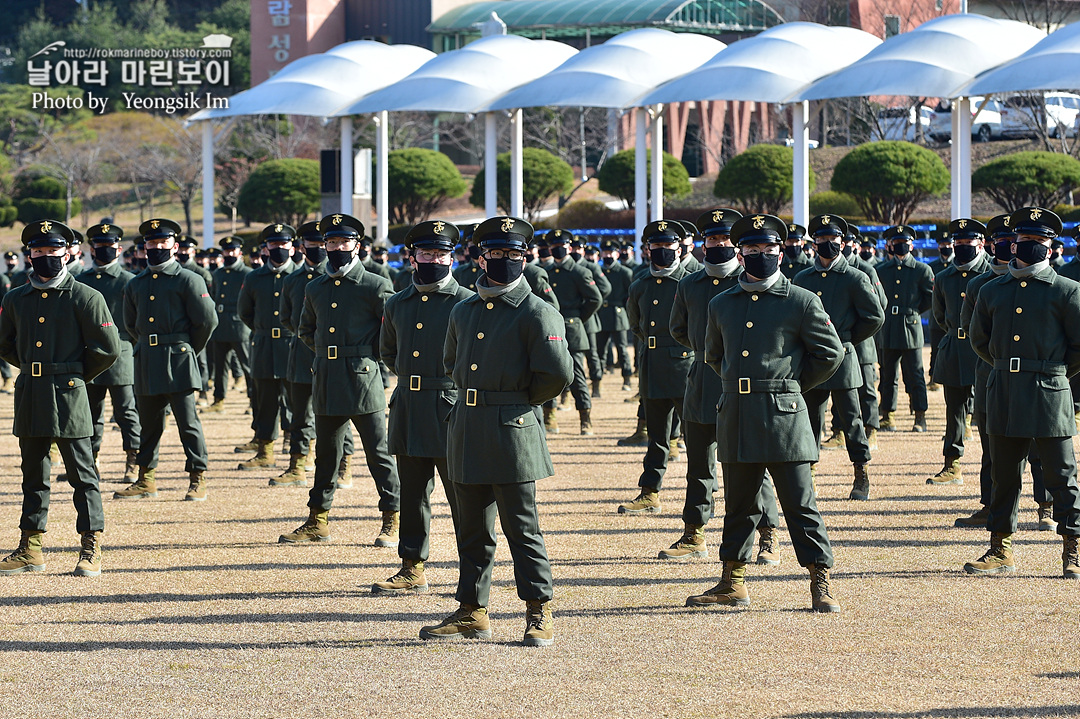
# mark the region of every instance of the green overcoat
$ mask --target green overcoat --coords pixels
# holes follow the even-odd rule
[[[559,302],[559,310],[565,321],[564,335],[570,352],[586,352],[590,346],[587,327],[587,322],[601,306],[603,298],[590,270],[579,265],[569,255],[560,261],[556,260],[550,265],[540,265],[548,274],[552,288]]]
[[[846,258],[849,264],[867,275],[874,289],[882,308],[886,307],[888,303],[879,278],[873,264],[864,260],[855,253]],[[860,364],[864,365],[877,363],[877,345],[873,336],[855,345],[856,351]]]
[[[891,259],[883,262],[875,267],[888,301],[884,325],[881,331],[881,348],[897,350],[921,349],[924,343],[921,314],[931,308],[933,292],[933,275],[928,265],[915,260],[909,252],[903,260]]]
[[[671,313],[679,283],[687,274],[683,265],[679,264],[671,275],[660,277],[653,277],[647,274],[630,285],[627,306],[628,319],[632,333],[642,342],[642,356],[638,363],[641,398],[646,399],[682,399],[685,394],[688,375],[694,360],[694,353],[682,345],[671,335],[670,326]]]
[[[218,321],[217,326],[212,336],[212,341],[225,342],[249,342],[250,331],[240,318],[237,309],[238,298],[246,276],[254,270],[239,259],[232,267],[221,267],[213,272],[213,300]]]
[[[281,311],[281,298],[285,281],[297,267],[291,259],[274,269],[268,261],[246,276],[237,301],[237,312],[241,320],[252,332],[249,361],[252,379],[286,379],[288,375],[289,343],[291,332],[284,326]]]
[[[939,344],[932,376],[933,381],[946,386],[971,386],[975,384],[976,368],[980,361],[973,350],[965,329],[961,328],[960,320],[969,285],[981,275],[990,270],[990,261],[984,252],[970,268],[962,269],[950,262],[946,269],[935,276],[933,299],[933,319],[944,334]]]
[[[114,364],[88,383],[106,386],[132,385],[134,381],[133,344],[124,324],[123,315],[124,288],[136,276],[124,269],[118,260],[104,267],[94,266],[90,269],[76,276],[76,280],[98,291],[104,298],[120,339],[120,355]]]
[[[312,280],[325,274],[326,260],[313,267],[306,263],[287,277],[284,283],[281,296],[281,310],[282,324],[293,335],[290,339],[287,377],[288,381],[303,384],[312,384],[312,369],[314,354],[308,346],[296,337],[303,309],[306,286]]]
[[[626,311],[626,305],[629,294],[629,288],[634,280],[632,270],[620,263],[616,262],[609,266],[602,266],[602,270],[611,287],[610,293],[604,300],[600,309],[597,313],[600,321],[602,331],[624,331],[630,329]]]

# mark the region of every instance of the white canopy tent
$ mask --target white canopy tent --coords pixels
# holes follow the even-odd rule
[[[952,98],[976,76],[1027,51],[1045,36],[1043,32],[1026,24],[971,14],[942,16],[923,24],[911,31],[892,37],[861,59],[813,84],[797,96],[798,101],[859,96],[913,96]],[[971,114],[969,99],[965,96],[954,103],[952,117],[952,217],[970,216],[970,175]]]
[[[488,106],[491,111],[545,106],[562,107],[602,107],[619,110],[640,105],[639,99],[657,85],[679,76],[700,65],[725,47],[724,43],[702,35],[678,33],[652,28],[645,28],[622,33],[600,45],[582,51],[546,75],[503,96]],[[638,107],[636,114],[635,175],[635,231],[639,237],[647,222],[646,161],[646,114],[652,112],[652,152],[653,220],[662,218],[662,164],[663,130],[661,108]]]
[[[343,116],[373,112],[410,111],[480,113],[495,98],[549,72],[577,53],[575,49],[565,44],[552,41],[527,39],[516,35],[493,35],[473,42],[460,49],[440,54],[397,83],[338,110],[334,115]],[[497,215],[496,176],[497,136],[495,114],[487,113],[485,125],[485,211],[488,216]],[[519,217],[522,212],[522,176],[521,167],[522,145],[521,112],[512,113],[511,186],[511,213]],[[386,177],[383,169],[379,175],[377,187],[378,199],[379,240],[386,238]]]
[[[1080,23],[1074,23],[1059,29],[1042,40],[1018,57],[982,74],[960,91],[963,96],[984,96],[992,94],[1020,91],[1051,90],[1080,90]]]
[[[369,41],[355,41],[338,46],[325,53],[306,56],[291,63],[270,79],[230,98],[228,108],[202,110],[189,118],[188,122],[202,122],[203,210],[203,245],[210,248],[214,240],[214,137],[212,120],[238,116],[283,114],[322,117],[330,116],[342,106],[399,80],[435,56],[433,52],[411,45],[391,45]],[[342,212],[352,212],[352,163],[344,158],[352,143],[351,118],[342,121]],[[379,155],[379,164],[385,168],[385,156]]]
[[[862,31],[845,27],[829,27],[813,23],[794,22],[775,26],[756,36],[733,43],[700,67],[652,91],[639,102],[644,106],[688,101],[731,100],[774,103],[784,103],[817,79],[853,63],[882,43],[878,38]],[[802,225],[808,221],[808,188],[809,168],[808,153],[807,102],[797,102],[793,106],[794,166],[794,219]]]

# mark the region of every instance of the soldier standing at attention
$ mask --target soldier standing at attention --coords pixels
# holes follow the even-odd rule
[[[986,254],[982,249],[987,230],[983,224],[968,217],[951,221],[948,230],[953,259],[946,268],[935,276],[933,300],[933,323],[942,328],[943,335],[936,359],[932,364],[932,377],[943,389],[946,408],[946,421],[943,450],[944,462],[942,470],[926,480],[926,484],[937,485],[963,484],[960,462],[965,450],[964,443],[968,407],[973,399],[977,365],[981,362],[973,351],[965,329],[961,325],[961,313],[969,286],[978,276],[990,270],[990,264]]]
[[[23,269],[10,273],[10,289],[14,289],[28,282],[28,276],[31,270],[32,266],[30,259],[30,249],[24,246],[22,249],[23,259]]]
[[[477,224],[467,224],[462,229],[462,240],[465,259],[453,271],[454,278],[461,287],[475,291],[476,283],[482,273],[478,260],[480,256],[480,249],[472,238]]]
[[[195,394],[202,385],[196,355],[206,345],[217,323],[217,317],[204,282],[198,275],[183,270],[175,259],[176,241],[182,232],[178,224],[168,219],[150,219],[138,228],[146,246],[148,268],[125,286],[123,319],[129,336],[134,340],[135,392],[143,435],[137,458],[138,479],[125,489],[113,494],[116,499],[157,497],[155,474],[167,407],[171,407],[186,457],[185,470],[190,477],[185,501],[204,501],[207,496],[205,472],[208,460],[203,430],[195,406]]]
[[[388,452],[385,413],[387,405],[376,357],[385,300],[393,294],[390,280],[367,271],[357,255],[364,227],[358,219],[341,213],[322,217],[318,224],[325,240],[328,259],[327,273],[308,282],[297,336],[314,352],[312,399],[315,418],[316,446],[315,476],[308,503],[309,517],[298,529],[279,538],[282,543],[330,541],[328,518],[336,487],[335,479],[342,462],[344,437],[349,431],[350,422],[357,430],[365,452],[367,465],[378,491],[382,524],[374,545],[395,548],[398,544],[399,504],[399,480],[394,461]]]
[[[141,444],[141,427],[135,401],[134,382],[133,346],[123,321],[123,301],[125,287],[135,276],[122,268],[119,260],[120,244],[123,234],[122,228],[109,224],[99,224],[88,229],[86,234],[91,246],[93,267],[77,276],[76,280],[100,292],[104,298],[117,329],[120,340],[120,354],[114,365],[87,383],[86,387],[93,423],[92,446],[95,464],[103,442],[105,422],[105,394],[111,395],[112,415],[121,430],[122,444],[126,457],[123,481],[132,482],[137,478],[137,454]]]
[[[229,382],[229,353],[235,353],[244,374],[249,394],[253,390],[249,362],[250,330],[242,321],[237,310],[238,298],[246,276],[251,270],[243,261],[242,243],[238,237],[225,237],[220,243],[224,265],[213,273],[214,292],[213,297],[218,322],[210,343],[210,350],[213,356],[214,376],[214,402],[206,411],[211,412],[222,412]]]
[[[931,348],[931,353],[929,367],[929,373],[931,380],[927,386],[927,391],[938,391],[942,386],[933,380],[936,360],[941,342],[945,335],[943,330],[937,325],[931,312],[929,318],[929,340]],[[954,245],[952,237],[947,230],[945,235],[937,240],[939,258],[928,263],[934,278],[953,263]]]
[[[1016,234],[1008,273],[987,282],[979,291],[970,326],[971,345],[978,356],[991,365],[986,397],[987,424],[992,462],[992,489],[987,526],[991,534],[989,550],[977,561],[964,564],[969,574],[995,574],[1015,571],[1011,540],[1016,530],[1022,467],[1033,442],[1042,461],[1043,483],[1053,498],[1053,518],[1063,539],[1062,564],[1065,579],[1080,579],[1080,559],[1077,548],[1080,531],[1080,502],[1072,437],[1076,432],[1067,378],[1080,372],[1080,284],[1059,276],[1049,264],[1050,243],[1062,230],[1060,217],[1044,208],[1026,207],[1011,213],[1008,224]]]
[[[633,367],[627,343],[627,333],[629,326],[626,311],[626,304],[630,286],[633,281],[633,271],[620,262],[620,246],[617,242],[606,240],[601,243],[601,268],[611,287],[611,292],[597,313],[601,324],[601,331],[596,335],[599,357],[603,360],[608,356],[610,348],[614,349],[616,367],[620,368],[623,384],[623,390],[632,390],[630,379],[633,373]]]
[[[103,510],[91,445],[92,419],[84,383],[109,368],[120,356],[120,340],[104,298],[95,290],[75,281],[66,266],[67,247],[75,240],[71,230],[62,223],[46,220],[26,225],[21,238],[30,249],[33,270],[26,284],[5,295],[0,313],[0,358],[21,369],[15,388],[14,433],[20,440],[23,497],[19,547],[0,563],[0,576],[45,570],[42,548],[50,499],[50,446],[55,442],[63,458],[77,514],[76,529],[81,536],[79,560],[73,573],[77,576],[98,576],[101,571],[100,535],[104,528]]]
[[[694,359],[692,352],[678,343],[670,331],[670,319],[679,283],[687,274],[685,265],[678,261],[678,248],[685,235],[682,225],[672,221],[659,220],[649,223],[643,231],[642,243],[648,245],[651,262],[650,274],[635,281],[629,289],[627,312],[631,329],[642,343],[642,356],[639,366],[639,379],[648,443],[638,484],[640,492],[636,498],[620,505],[617,510],[620,514],[660,513],[661,507],[658,494],[667,468],[672,441],[672,424],[681,413],[688,375]]]
[[[535,482],[554,473],[540,419],[539,406],[558,396],[576,372],[563,335],[565,322],[550,306],[533,296],[521,275],[533,229],[526,221],[510,217],[494,217],[480,224],[474,233],[482,251],[480,262],[485,274],[477,284],[478,295],[458,303],[451,311],[444,349],[444,370],[462,394],[449,415],[447,466],[456,497],[460,575],[456,595],[460,608],[438,624],[420,629],[421,639],[491,638],[492,634],[487,611],[496,544],[494,526],[496,511],[512,555],[518,595],[526,604],[526,629],[522,644],[541,647],[554,643],[551,609],[552,589],[551,570],[538,518]]]
[[[176,259],[183,269],[193,272],[200,276],[205,282],[209,292],[213,295],[213,287],[212,274],[196,262],[194,258],[198,245],[194,238],[184,234],[177,244],[177,250]],[[199,367],[202,380],[202,388],[199,394],[198,407],[204,407],[208,405],[207,399],[208,395],[210,374],[208,354],[206,348],[198,354]]]
[[[286,381],[288,374],[289,342],[293,334],[284,326],[281,311],[281,296],[286,278],[297,268],[291,259],[295,229],[285,224],[277,223],[266,226],[260,233],[260,242],[267,246],[269,260],[261,267],[246,275],[237,300],[237,312],[241,320],[252,332],[250,371],[254,383],[253,422],[256,450],[256,456],[238,464],[238,470],[275,466],[274,443],[278,433],[279,413],[284,404],[283,425],[288,428],[292,421],[286,394]]]
[[[597,335],[601,330],[601,324],[597,311],[585,323],[586,331],[588,335],[589,346],[586,356],[586,363],[588,375],[591,385],[591,398],[600,398],[600,389],[603,376],[603,367],[598,349]],[[600,291],[602,300],[606,299],[611,293],[611,285],[596,260],[595,253],[590,260],[588,249],[583,239],[572,235],[571,247],[572,251],[571,255],[578,264],[590,272],[597,289]]]
[[[1076,252],[1070,261],[1055,268],[1058,273],[1062,276],[1075,281],[1080,282],[1080,244],[1078,244]],[[1080,375],[1070,378],[1070,387],[1073,399],[1074,417],[1080,432]],[[1073,227],[1072,234],[1074,239],[1080,236],[1080,226]]]
[[[781,271],[788,280],[792,279],[795,275],[811,266],[811,261],[803,251],[803,239],[806,234],[806,228],[798,224],[791,223],[788,227],[788,236],[784,244]]]
[[[401,515],[398,554],[402,561],[401,569],[393,576],[372,586],[372,593],[426,592],[428,587],[423,567],[428,558],[431,514],[430,499],[437,469],[456,525],[455,493],[447,468],[447,426],[444,421],[458,399],[458,392],[452,379],[446,376],[442,353],[451,310],[459,302],[476,294],[459,286],[450,274],[451,252],[460,234],[457,227],[445,221],[425,221],[412,228],[404,240],[413,268],[413,284],[387,300],[380,339],[382,360],[401,378],[390,400],[389,450],[396,458],[401,487]]]
[[[679,252],[679,261],[683,263],[689,275],[690,274],[701,270],[705,267],[694,255],[695,243],[701,239],[699,233],[697,226],[692,222],[685,220],[679,221],[687,234],[680,245]]]
[[[813,266],[799,273],[791,283],[817,295],[843,344],[844,352],[840,368],[830,377],[819,383],[815,388],[803,390],[814,438],[819,441],[825,418],[827,402],[831,396],[854,475],[849,500],[869,500],[870,479],[868,469],[871,456],[859,402],[858,387],[864,382],[855,346],[872,337],[884,323],[884,312],[877,293],[866,275],[850,265],[842,253],[842,239],[848,232],[847,221],[835,215],[822,215],[811,219],[807,232],[813,237],[817,251]]]
[[[358,259],[367,271],[382,277],[386,279],[392,283],[392,277],[388,266],[378,262],[371,256],[371,252],[374,242],[372,238],[368,237],[362,237],[359,244],[358,253]]]
[[[18,269],[18,253],[11,251],[6,251],[4,254],[5,268],[4,273],[10,279]]]
[[[905,387],[915,416],[913,432],[925,432],[927,428],[925,414],[928,404],[922,357],[923,337],[921,314],[932,307],[933,287],[933,276],[929,266],[916,260],[911,253],[915,236],[915,230],[906,225],[892,227],[884,232],[884,238],[891,247],[893,256],[875,267],[889,303],[880,337],[881,379],[879,389],[880,407],[885,415],[880,422],[882,430],[895,431],[899,381],[897,369],[902,371]]]
[[[739,259],[744,269],[736,286],[716,296],[710,304],[705,343],[705,361],[721,376],[723,387],[717,418],[718,455],[724,475],[725,514],[720,552],[723,568],[720,582],[702,595],[688,597],[686,606],[749,605],[749,597],[745,585],[745,567],[750,560],[754,532],[762,512],[759,495],[766,470],[771,475],[800,565],[809,569],[813,611],[837,613],[841,609],[829,590],[829,569],[833,563],[832,550],[816,502],[810,467],[818,458],[818,437],[813,435],[803,394],[830,377],[843,363],[845,350],[818,297],[790,283],[780,270],[780,248],[788,229],[781,219],[767,215],[754,215],[738,219],[731,229],[731,240],[740,248]]]
[[[1052,242],[1051,247],[1051,252],[1050,261],[1051,265],[1060,275],[1062,267],[1066,264],[1066,262],[1063,256],[1064,244],[1059,238],[1055,238]]]

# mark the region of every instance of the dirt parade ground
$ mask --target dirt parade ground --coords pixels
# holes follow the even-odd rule
[[[747,579],[752,605],[746,610],[684,608],[685,599],[717,583],[721,516],[705,529],[711,557],[682,564],[660,561],[656,552],[680,538],[685,460],[674,461],[664,482],[661,515],[616,515],[616,504],[634,497],[643,449],[615,446],[634,429],[634,408],[616,375],[608,375],[594,410],[595,437],[578,436],[575,411],[558,412],[563,432],[549,441],[557,475],[538,484],[540,515],[555,578],[555,646],[544,649],[518,647],[524,624],[505,541],[498,548],[491,605],[494,640],[440,644],[418,640],[418,630],[453,611],[457,565],[448,506],[436,487],[428,595],[372,596],[371,583],[391,576],[400,564],[395,550],[372,546],[379,527],[376,492],[362,461],[354,463],[355,487],[339,490],[330,519],[333,543],[287,546],[276,541],[306,517],[306,489],[267,487],[288,461],[272,471],[238,471],[233,447],[251,438],[242,392],[230,392],[226,413],[202,415],[210,452],[209,502],[183,502],[187,481],[174,424],[167,426],[155,500],[112,501],[124,468],[119,432],[107,430],[101,465],[106,514],[104,573],[96,579],[72,577],[78,545],[69,485],[55,486],[46,545],[46,572],[0,578],[0,717],[679,717],[888,717],[1079,716],[1076,584],[1062,580],[1060,537],[1036,530],[1036,506],[1026,483],[1015,546],[1018,572],[1010,577],[965,576],[961,565],[985,552],[987,532],[953,527],[953,520],[977,508],[979,441],[969,441],[963,486],[929,487],[924,481],[941,467],[942,392],[930,393],[929,433],[882,433],[872,466],[871,502],[850,502],[851,467],[843,450],[823,451],[816,477],[818,500],[837,557],[831,589],[843,607],[839,616],[811,613],[808,574],[796,564],[784,526],[779,567],[750,566]],[[21,498],[18,443],[11,435],[12,395],[1,395],[0,543],[5,554],[15,547]],[[912,416],[901,410],[900,427],[909,429]]]

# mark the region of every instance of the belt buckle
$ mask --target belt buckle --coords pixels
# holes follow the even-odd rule
[[[739,378],[739,388],[738,390],[739,394],[751,394],[751,389],[750,384],[751,380],[750,378]]]
[[[656,349],[656,336],[648,336],[648,349]]]
[[[1009,359],[1009,373],[1018,373],[1022,370],[1020,368],[1021,358],[1017,357],[1014,357]]]
[[[281,328],[272,328],[271,335],[272,339],[279,339],[281,336]]]
[[[42,377],[42,362],[31,362],[31,376],[36,377]]]
[[[222,304],[217,304],[216,309],[216,311],[220,314],[224,313],[224,305]]]
[[[475,389],[466,389],[466,405],[472,407],[477,406],[478,395],[478,391]]]
[[[958,339],[962,340],[966,339],[966,333],[963,328],[958,328],[957,333],[957,335]]]
[[[899,311],[899,307],[897,306],[892,306],[891,309],[891,314],[894,315],[898,315]]]
[[[332,360],[338,359],[338,346],[327,346],[327,359]]]
[[[417,375],[413,375],[409,377],[409,389],[412,391],[420,391],[421,387],[421,376]]]
[[[149,346],[153,347],[158,346],[159,342],[158,341],[158,334],[150,334],[148,337],[148,342]]]

